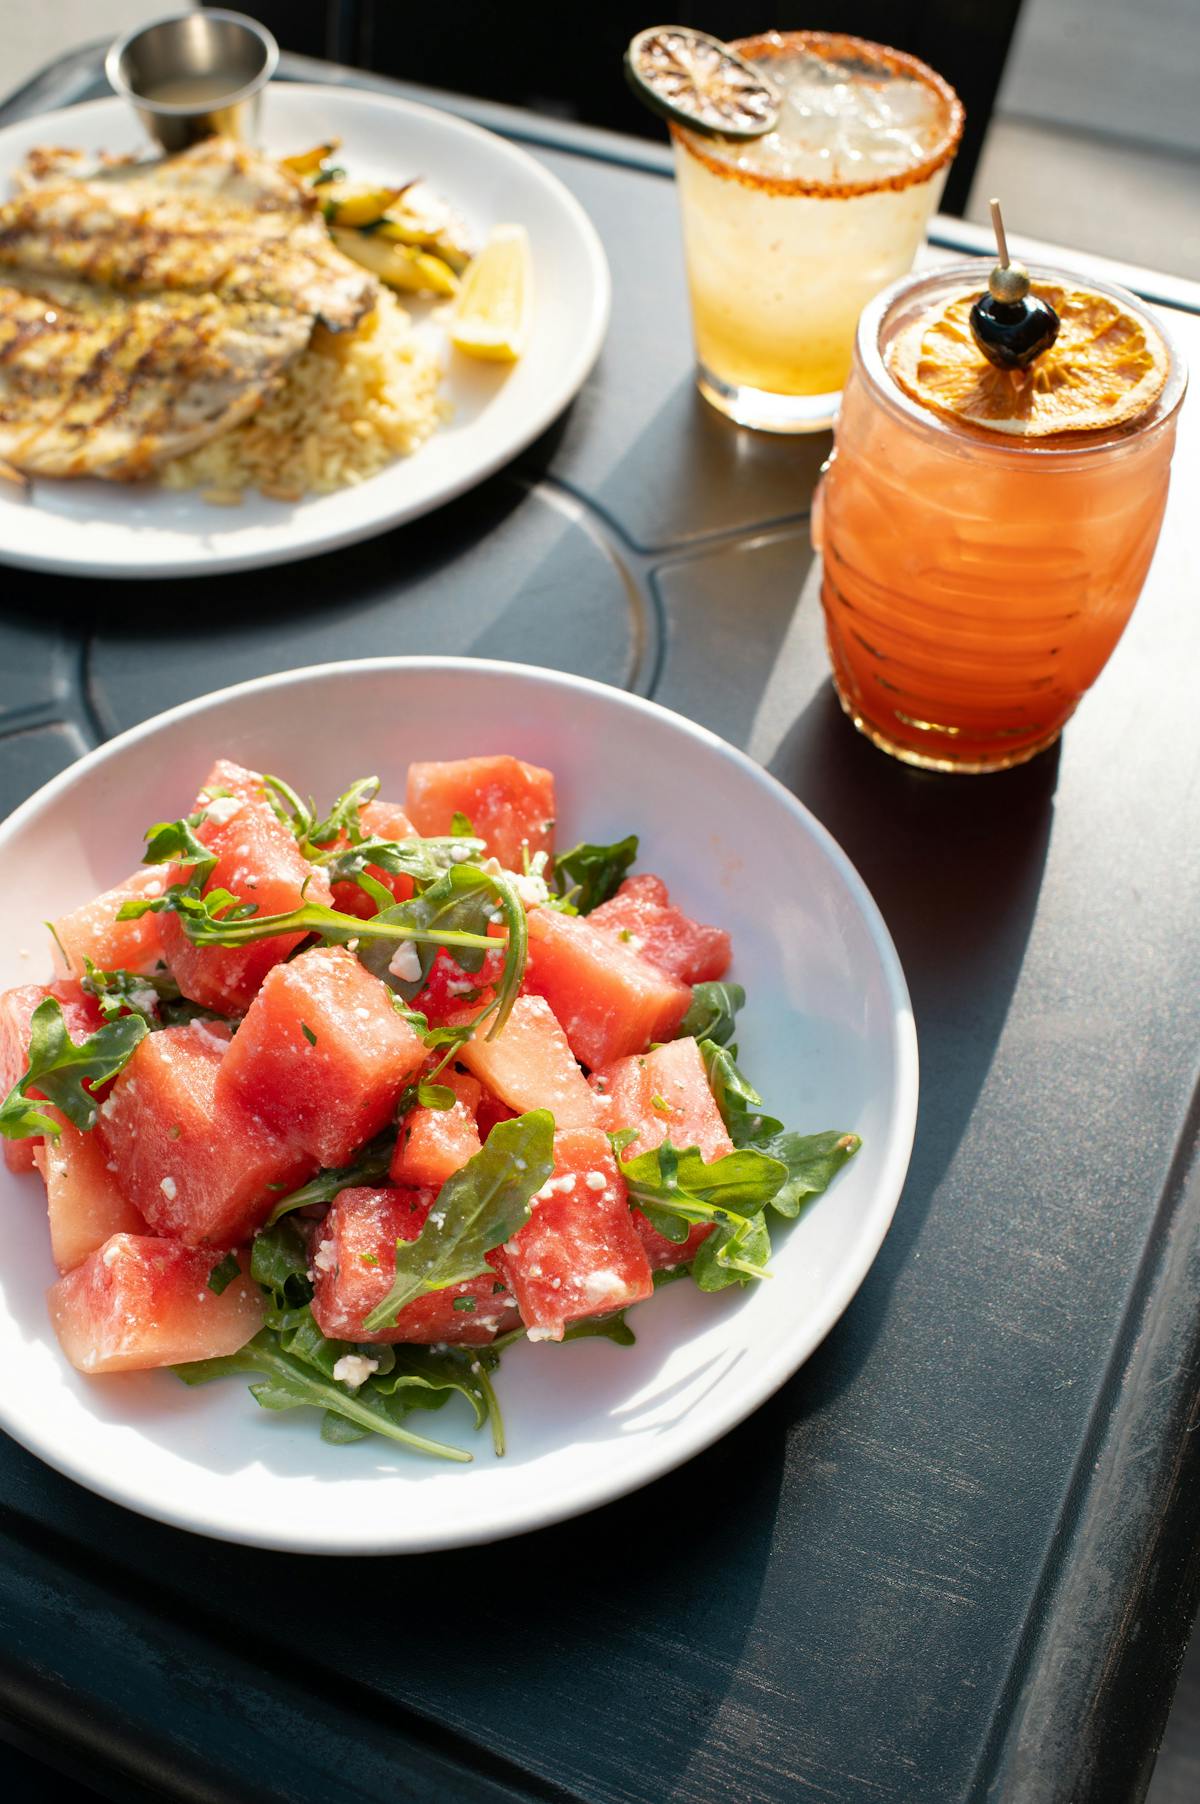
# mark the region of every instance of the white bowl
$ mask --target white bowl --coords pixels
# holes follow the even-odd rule
[[[181,812],[218,754],[284,775],[300,790],[330,799],[357,775],[379,772],[385,794],[402,796],[407,762],[505,750],[554,769],[558,782],[560,844],[641,835],[640,868],[661,873],[684,908],[733,932],[736,976],[749,995],[738,1036],[741,1062],[774,1114],[806,1132],[832,1127],[862,1134],[863,1149],[796,1225],[777,1231],[773,1281],[709,1297],[682,1281],[631,1312],[636,1348],[595,1341],[513,1348],[497,1377],[510,1451],[498,1461],[455,1401],[430,1423],[476,1455],[470,1467],[423,1460],[378,1439],[338,1448],[320,1442],[315,1412],[264,1413],[239,1378],[193,1391],[165,1372],[85,1380],[60,1355],[43,1298],[54,1277],[38,1180],[0,1172],[5,1239],[0,1279],[0,1425],[42,1459],[97,1493],[176,1526],[251,1545],[324,1553],[406,1552],[485,1542],[560,1520],[635,1489],[704,1449],[761,1405],[811,1354],[853,1297],[885,1236],[906,1173],[917,1110],[917,1051],[908,993],[892,941],[863,883],[831,837],[779,783],[717,737],[658,706],[592,682],[523,666],[444,658],[393,658],[318,667],[247,683],[178,707],[112,740],[48,784],[0,827],[0,987],[42,979],[49,966],[42,921],[82,902],[136,865],[145,826]]]

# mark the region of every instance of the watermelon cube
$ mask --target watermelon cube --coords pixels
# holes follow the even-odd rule
[[[154,1032],[141,1041],[101,1108],[95,1129],[122,1194],[133,1203],[154,1233],[196,1245],[227,1246],[245,1241],[261,1226],[278,1196],[302,1183],[312,1174],[316,1161],[290,1141],[282,1140],[231,1096],[216,1100],[217,1077],[229,1048],[228,1032],[217,1024],[196,1022]]]
[[[623,1059],[593,1075],[592,1084],[601,1100],[606,1130],[637,1129],[638,1137],[628,1145],[624,1155],[627,1159],[652,1150],[669,1138],[675,1148],[698,1147],[705,1162],[711,1162],[734,1150],[710,1086],[697,1042],[689,1037],[658,1046],[646,1054]],[[639,1210],[633,1211],[633,1221],[654,1270],[690,1263],[700,1244],[711,1231],[711,1224],[693,1225],[685,1242],[675,1244],[659,1233]]]
[[[629,1145],[624,1155],[628,1159],[659,1146],[668,1138],[676,1148],[698,1147],[704,1160],[709,1163],[734,1149],[710,1086],[697,1040],[687,1037],[656,1046],[647,1053],[625,1058],[592,1074],[592,1087],[601,1101],[602,1118],[609,1133],[635,1127],[639,1137]]]
[[[268,794],[262,774],[222,757],[213,764],[197,796],[196,809],[200,809],[213,799],[230,796],[270,807]]]
[[[525,983],[532,992],[545,998],[564,1029],[574,1056],[592,1070],[625,1056],[643,1051],[651,1041],[670,1039],[690,1005],[691,989],[648,962],[615,936],[591,925],[589,919],[567,916],[554,909],[541,906],[528,915],[530,954]]]
[[[650,963],[683,983],[694,984],[724,977],[732,958],[730,935],[722,929],[699,923],[671,904],[667,887],[657,875],[645,874],[625,879],[614,896],[588,914],[589,924],[610,932]]]
[[[261,1289],[249,1278],[247,1256],[241,1255],[242,1274],[218,1294],[209,1288],[209,1276],[225,1255],[217,1249],[199,1250],[147,1235],[122,1232],[115,1235],[51,1287],[48,1297],[51,1318],[61,1346],[74,1367],[87,1374],[147,1369],[230,1355],[240,1350],[264,1324],[265,1306]]]
[[[456,1057],[495,1096],[518,1113],[540,1108],[552,1111],[557,1127],[592,1127],[599,1119],[598,1103],[579,1068],[568,1041],[549,1004],[541,996],[523,995],[518,997],[502,1032],[495,1040],[486,1039],[486,1028],[459,1048]],[[470,1011],[451,1020],[452,1025],[470,1018]]]
[[[34,1157],[46,1185],[52,1256],[60,1273],[73,1269],[115,1234],[145,1234],[145,1223],[137,1210],[122,1195],[104,1149],[94,1132],[81,1132],[64,1120],[59,1138],[48,1137],[38,1144]]]
[[[651,1296],[653,1288],[651,1267],[629,1211],[626,1191],[604,1131],[593,1128],[556,1132],[554,1172],[536,1198],[530,1220],[507,1242],[488,1256],[498,1272],[511,1286],[530,1340],[561,1340],[568,1322],[612,1313]]]
[[[486,842],[489,851],[505,868],[522,872],[524,852],[553,854],[556,807],[553,773],[506,754],[435,763],[415,763],[408,768],[406,809],[418,832],[426,836],[449,835],[456,811],[470,819],[475,834]]]
[[[403,1123],[388,1175],[393,1184],[436,1190],[482,1148],[475,1114],[482,1094],[480,1083],[468,1075],[444,1071],[436,1081],[453,1090],[456,1100],[449,1109],[414,1107]]]
[[[400,840],[413,836],[416,831],[404,810],[397,805],[386,801],[372,801],[362,805],[358,811],[363,834],[376,839]],[[360,918],[369,918],[377,912],[376,904],[369,895],[352,879],[333,884],[333,905],[340,911],[353,914]],[[367,873],[386,888],[397,903],[409,899],[414,891],[412,881],[408,876],[389,874],[374,866],[367,866]],[[341,843],[348,843],[343,834]]]
[[[162,895],[167,879],[162,866],[142,867],[122,882],[73,912],[52,921],[52,951],[55,970],[62,976],[81,980],[86,970],[85,955],[100,969],[150,972],[163,961],[159,916],[148,912],[139,919],[120,921],[115,917],[124,902]]]
[[[324,872],[303,857],[290,830],[279,821],[269,806],[231,796],[211,802],[209,816],[196,829],[198,838],[219,857],[206,889],[225,888],[264,916],[291,911],[307,901],[329,904],[332,896]],[[244,1014],[269,970],[286,958],[306,936],[303,932],[281,934],[239,947],[198,947],[187,939],[177,914],[159,916],[162,944],[170,969],[185,996],[221,1013]],[[167,878],[172,883],[186,880],[187,872],[175,865]]]
[[[235,1101],[325,1167],[346,1164],[355,1150],[387,1126],[403,1086],[426,1060],[424,1041],[392,1006],[388,989],[345,948],[312,948],[267,973],[223,1061],[216,1085],[217,1106]]]
[[[96,999],[82,991],[79,982],[67,979],[44,985],[23,985],[0,994],[0,1099],[7,1095],[28,1068],[31,1018],[36,1008],[48,996],[53,996],[60,1003],[70,1038],[78,1044],[104,1024]],[[40,1142],[39,1138],[3,1141],[4,1158],[9,1169],[18,1172],[33,1170],[35,1149]],[[42,1093],[32,1087],[27,1094],[37,1099]]]
[[[507,1285],[492,1274],[420,1296],[403,1307],[394,1326],[370,1333],[363,1330],[364,1317],[387,1296],[395,1274],[396,1241],[417,1239],[433,1206],[433,1193],[392,1187],[356,1187],[339,1192],[315,1237],[313,1316],[326,1337],[362,1342],[486,1344],[519,1322]]]

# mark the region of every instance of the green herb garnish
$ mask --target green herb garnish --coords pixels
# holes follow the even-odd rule
[[[536,1110],[495,1125],[482,1149],[444,1183],[420,1235],[414,1241],[397,1243],[394,1280],[386,1297],[365,1317],[364,1328],[373,1333],[394,1323],[399,1311],[417,1296],[491,1273],[484,1255],[516,1233],[529,1217],[533,1197],[553,1172],[553,1117],[547,1110]]]
[[[99,1106],[84,1085],[100,1086],[120,1073],[149,1029],[140,1015],[126,1015],[107,1023],[78,1044],[71,1040],[59,1001],[46,996],[31,1014],[28,1066],[0,1106],[0,1135],[13,1140],[46,1134],[57,1139],[62,1125],[26,1092],[33,1085],[80,1131],[89,1131],[94,1125]]]
[[[218,1295],[222,1294],[232,1281],[240,1275],[241,1269],[237,1254],[231,1251],[211,1269],[207,1282],[207,1289]]]
[[[631,835],[611,845],[597,845],[583,842],[556,857],[554,875],[560,897],[571,902],[579,915],[586,915],[614,894],[636,857],[639,843],[637,835]]]

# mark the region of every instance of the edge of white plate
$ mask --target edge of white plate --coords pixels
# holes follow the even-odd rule
[[[440,508],[506,467],[553,423],[580,393],[600,355],[611,318],[612,291],[611,274],[603,244],[587,212],[568,188],[527,150],[498,134],[439,108],[367,90],[347,89],[338,92],[360,94],[369,101],[389,103],[409,114],[434,118],[478,139],[503,144],[505,151],[525,164],[532,179],[554,194],[576,225],[592,270],[593,286],[591,309],[581,320],[577,351],[554,389],[509,444],[468,467],[464,475],[447,483],[434,498],[425,497],[399,506],[370,521],[322,532],[315,541],[285,544],[258,552],[210,552],[151,564],[109,559],[96,566],[81,555],[12,551],[0,543],[0,565],[46,573],[112,579],[139,580],[214,575],[281,566],[368,540]],[[48,127],[122,105],[115,95],[33,116]],[[321,84],[285,82],[278,89],[291,95],[328,97],[329,88]],[[15,124],[24,127],[32,121],[23,119]]]
[[[859,905],[877,951],[893,1003],[892,1026],[897,1082],[895,1118],[882,1160],[882,1174],[869,1214],[871,1229],[836,1285],[831,1286],[800,1340],[762,1362],[751,1383],[716,1412],[706,1412],[634,1475],[622,1472],[604,1484],[592,1480],[522,1509],[519,1522],[500,1518],[479,1529],[428,1532],[402,1543],[369,1534],[333,1547],[277,1523],[263,1535],[190,1518],[185,1509],[150,1508],[115,1475],[84,1472],[34,1433],[10,1435],[46,1464],[88,1490],[145,1517],[209,1538],[276,1551],[344,1557],[422,1553],[489,1543],[532,1532],[581,1515],[651,1484],[707,1449],[753,1414],[808,1360],[845,1311],[867,1275],[891,1225],[907,1173],[916,1127],[919,1074],[916,1030],[907,983],[887,926],[863,879],[832,835],[790,791],[746,754],[711,731],[657,703],[591,679],[506,661],[442,656],[392,656],[304,666],[213,691],[149,718],[92,750],[40,788],[0,824],[0,857],[11,838],[80,776],[157,732],[227,699],[353,672],[413,669],[485,674],[602,695],[639,712],[663,719],[736,766],[801,820],[821,845]]]

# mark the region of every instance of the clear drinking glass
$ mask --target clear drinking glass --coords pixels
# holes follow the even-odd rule
[[[857,319],[866,302],[911,266],[961,137],[963,108],[941,76],[911,56],[852,37],[810,32],[771,33],[734,42],[732,48],[761,68],[784,93],[778,128],[760,139],[737,141],[708,137],[671,125],[701,392],[713,405],[741,424],[783,432],[815,431],[831,424],[848,370]]]
[[[969,287],[986,284],[986,265],[957,264],[900,282],[864,309],[835,436],[835,448],[814,507],[813,542],[824,558],[822,597],[834,682],[846,713],[877,746],[908,763],[936,770],[981,773],[1020,764],[1053,743],[1112,653],[1141,591],[1162,523],[1186,369],[1162,322],[1131,294],[1099,281],[1035,267],[1031,276],[1106,294],[1156,330],[1170,357],[1166,387],[1147,413],[1112,429],[1022,440],[935,413],[899,389],[884,360],[889,346],[906,325]]]

